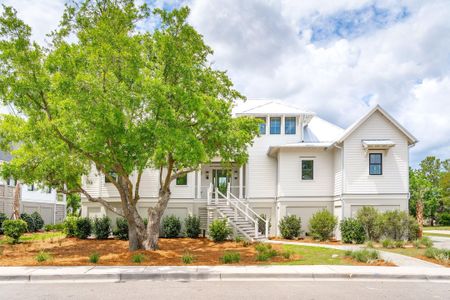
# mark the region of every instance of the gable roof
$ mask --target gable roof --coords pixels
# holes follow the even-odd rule
[[[340,137],[336,142],[341,143],[349,136],[360,126],[371,116],[376,112],[379,112],[403,133],[408,139],[409,144],[412,145],[416,144],[419,141],[389,114],[379,105],[377,105],[371,109],[371,110],[345,130]]]

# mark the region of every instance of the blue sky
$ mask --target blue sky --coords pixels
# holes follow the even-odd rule
[[[249,98],[280,99],[305,109],[314,111],[320,116],[345,128],[376,104],[380,104],[384,108],[421,141],[411,149],[411,162],[414,166],[427,155],[435,155],[445,159],[450,157],[450,2],[446,0],[382,0],[378,1],[356,0],[331,1],[327,0],[304,1],[290,0],[175,0],[171,1],[157,0],[152,2],[154,6],[170,9],[188,4],[191,9],[190,23],[203,35],[206,41],[215,51],[211,61],[216,68],[226,70],[239,90]],[[0,0],[1,3],[15,6],[23,19],[32,26],[35,39],[40,42],[44,41],[45,35],[56,27],[64,7],[64,0]],[[155,23],[142,24],[142,28],[151,28]]]

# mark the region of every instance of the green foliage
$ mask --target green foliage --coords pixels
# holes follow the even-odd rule
[[[39,262],[43,262],[47,261],[51,259],[51,255],[48,253],[42,250],[37,254],[36,259],[36,261]]]
[[[192,264],[194,261],[195,260],[195,256],[190,252],[189,251],[185,251],[182,256],[182,262],[185,264]]]
[[[179,237],[181,230],[181,222],[179,218],[174,215],[170,215],[163,218],[162,223],[162,229],[163,233],[166,238],[174,238]]]
[[[437,223],[441,226],[450,226],[450,212],[442,212],[437,215]]]
[[[433,246],[433,241],[428,237],[423,237],[415,241],[415,245],[417,249],[418,248],[422,246],[426,248],[429,248]]]
[[[313,214],[309,221],[309,226],[310,232],[313,237],[323,241],[328,239],[332,237],[338,222],[336,218],[332,213],[325,209],[317,212]]]
[[[379,214],[377,210],[373,207],[369,206],[365,206],[363,207],[357,211],[356,219],[360,222],[363,227],[366,234],[367,239],[370,240],[375,240],[373,241],[379,240],[380,235],[379,228]]]
[[[342,241],[345,243],[353,243],[360,244],[364,243],[365,239],[365,232],[364,228],[358,219],[348,218],[341,221],[340,228],[342,237]]]
[[[109,236],[111,232],[111,222],[109,217],[107,216],[103,216],[103,217],[94,219],[93,230],[94,236],[95,234],[96,239],[108,239]]]
[[[410,220],[408,215],[406,212],[402,212],[398,210],[393,210],[391,211],[387,211],[381,214],[380,215],[380,229],[384,237],[395,240],[404,240],[409,238],[408,232]]]
[[[398,240],[394,242],[395,248],[404,248],[405,244],[405,241],[403,240]]]
[[[27,224],[24,220],[20,219],[16,220],[5,220],[2,225],[3,230],[4,234],[5,235],[13,239],[13,243],[18,243],[20,238],[23,234],[27,232]]]
[[[190,238],[196,238],[200,235],[201,231],[200,226],[200,218],[197,216],[193,215],[189,215],[185,220],[185,226],[186,236]]]
[[[209,235],[211,239],[215,242],[222,242],[226,240],[231,234],[232,232],[231,228],[228,227],[227,220],[225,219],[216,219],[211,222],[211,223],[209,227]]]
[[[439,249],[431,247],[429,248],[427,248],[424,254],[426,257],[435,259],[441,262],[448,264],[450,261],[450,250],[448,249]]]
[[[407,227],[408,232],[407,237],[408,241],[412,241],[417,239],[419,234],[419,225],[417,221],[414,217],[410,216],[408,216],[408,225],[407,223],[408,229]]]
[[[80,239],[86,239],[91,235],[92,231],[92,223],[90,219],[86,217],[81,217],[76,219],[76,223],[75,232],[74,236]]]
[[[271,248],[273,247],[269,244],[259,243],[255,245],[255,250],[257,251],[256,258],[257,261],[267,261],[273,257],[277,256],[278,254],[276,250],[274,249]]]
[[[3,233],[2,225],[5,220],[8,220],[8,216],[7,218],[6,214],[2,213],[0,213],[0,234],[4,234]]]
[[[238,235],[239,236],[235,236],[234,241],[237,243],[242,243],[244,240],[244,238]]]
[[[395,241],[389,238],[385,238],[387,239],[383,239],[382,242],[381,241],[383,247],[386,248],[390,249],[395,248]]]
[[[349,251],[351,252],[346,254],[359,262],[370,263],[372,262],[380,259],[380,255],[378,251],[371,249],[363,249],[359,250]]]
[[[301,218],[294,215],[289,215],[291,216],[284,216],[280,222],[279,227],[282,237],[286,239],[291,239],[296,238],[300,235],[301,231]]]
[[[235,251],[225,251],[223,255],[220,259],[222,263],[227,264],[238,263],[240,260],[240,253]]]
[[[134,263],[139,263],[139,264],[143,262],[145,259],[145,255],[140,253],[136,253],[138,254],[133,254],[131,260]]]
[[[294,251],[290,250],[284,250],[286,251],[282,251],[281,254],[284,257],[282,258],[288,259],[292,258],[291,257],[294,253]]]
[[[372,240],[371,242],[370,240],[366,242],[366,247],[369,248],[374,248],[374,244]]]
[[[269,219],[268,220],[268,230],[270,233],[271,225],[271,220],[266,214],[262,214],[260,215],[261,219],[259,217],[258,220],[258,231],[262,233],[262,234],[264,237],[266,233],[265,220]]]
[[[27,228],[28,232],[35,232],[35,226],[33,218],[28,214],[26,213],[21,213],[20,215],[20,219],[24,220],[27,224]]]
[[[64,229],[64,233],[65,233],[67,237],[74,237],[76,232],[77,227],[77,223],[78,217],[74,216],[67,216],[63,223]]]
[[[114,231],[114,236],[119,239],[122,240],[128,240],[129,229],[128,228],[128,223],[126,219],[124,218],[117,218],[116,221],[116,228]]]
[[[41,216],[38,212],[37,213],[36,211],[31,214],[31,218],[33,219],[34,227],[35,231],[41,230],[43,228],[44,224],[44,222]]]
[[[70,194],[66,196],[66,209],[67,215],[78,215],[81,207],[81,198],[79,194]]]
[[[91,253],[88,259],[90,263],[98,264],[97,263],[99,262],[100,258],[100,254],[96,252],[92,252],[94,253]]]

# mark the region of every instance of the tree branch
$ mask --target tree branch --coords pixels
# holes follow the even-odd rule
[[[89,193],[82,188],[81,187],[79,188],[81,193],[86,196],[86,197],[90,202],[94,202],[102,204],[104,207],[115,213],[120,216],[125,218],[125,216],[121,210],[114,207],[104,199],[102,198],[96,198],[92,197]]]

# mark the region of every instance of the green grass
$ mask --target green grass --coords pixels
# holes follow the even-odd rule
[[[450,234],[435,233],[433,232],[428,231],[424,231],[423,235],[426,236],[430,236],[445,237],[450,238]]]
[[[424,231],[441,230],[450,230],[450,226],[427,226],[423,228]]]
[[[344,260],[345,255],[345,251],[319,247],[290,245],[283,245],[283,251],[290,251],[292,254],[301,256],[300,259],[287,262],[278,263],[276,264],[293,265],[349,265],[348,261]],[[333,257],[333,255],[337,255],[337,257]]]
[[[40,233],[27,233],[20,237],[19,241],[20,243],[37,241],[41,241],[51,239],[56,239],[65,237],[64,233],[62,232],[44,232]],[[10,243],[10,238],[3,236],[0,240],[0,244]]]

